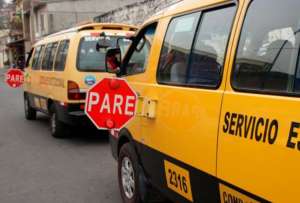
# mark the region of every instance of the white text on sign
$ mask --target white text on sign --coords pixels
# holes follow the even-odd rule
[[[103,98],[102,103],[100,103],[100,108],[99,112],[102,113],[117,114],[130,116],[134,115],[134,111],[135,101],[135,97],[133,96],[124,96],[119,94],[113,95],[112,96],[106,93]],[[88,110],[89,112],[92,111],[93,106],[95,106],[99,104],[100,100],[100,94],[95,92],[91,92],[89,95]],[[122,105],[125,105],[124,113],[122,110]],[[112,99],[113,103],[111,105],[111,97],[113,97]]]

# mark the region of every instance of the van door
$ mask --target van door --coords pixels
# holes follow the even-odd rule
[[[273,202],[300,202],[298,184],[300,180],[299,170],[300,148],[299,140],[300,126],[300,76],[299,59],[300,37],[300,15],[299,10],[300,2],[292,0],[266,0],[262,1],[252,1],[246,6],[248,10],[242,28],[235,59],[232,56],[232,73],[227,82],[227,87],[225,92],[220,122],[220,131],[218,149],[218,177],[233,186],[220,185],[222,202],[228,202],[229,194],[245,201],[244,194],[253,199],[262,199]]]
[[[36,46],[35,49],[33,57],[31,67],[31,71],[28,67],[28,80],[30,80],[30,86],[29,84],[28,89],[27,91],[34,97],[31,97],[31,105],[39,109],[40,108],[40,104],[39,99],[35,96],[39,95],[40,91],[40,83],[39,78],[40,72],[44,49],[44,45],[40,46]]]
[[[218,202],[218,196],[213,184],[212,176],[216,175],[216,161],[218,125],[225,82],[221,82],[227,46],[236,9],[235,4],[206,11],[198,12],[161,20],[164,25],[169,25],[165,36],[160,36],[159,43],[164,38],[161,51],[155,50],[155,59],[159,59],[159,63],[155,62],[151,64],[153,68],[151,74],[158,77],[153,79],[152,84],[145,84],[141,94],[145,102],[142,123],[142,129],[143,143],[139,143],[143,149],[141,156],[144,168],[152,183],[163,191],[175,202]]]
[[[153,52],[150,53],[151,48],[153,45],[153,38],[157,30],[157,23],[155,22],[143,28],[139,33],[134,40],[132,45],[129,49],[125,59],[124,64],[126,64],[126,72],[123,73],[130,85],[137,93],[140,100],[139,104],[143,102],[143,96],[142,98],[144,87],[145,89],[145,84],[149,83],[149,77],[144,73],[149,71],[149,68],[151,68],[151,64],[149,60],[151,60],[151,55],[155,53]],[[140,123],[141,119],[141,107],[139,107],[138,114],[134,119],[138,120],[138,122],[129,122],[130,133],[135,137],[133,138],[138,142],[143,142],[143,137],[141,131],[141,127]]]

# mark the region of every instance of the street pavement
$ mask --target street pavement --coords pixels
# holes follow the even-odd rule
[[[117,181],[117,164],[112,158],[108,140],[107,138],[96,133],[89,134],[83,131],[66,139],[56,139],[50,136],[48,120],[47,116],[39,113],[37,121],[26,121],[24,117],[23,108],[22,89],[12,89],[6,86],[3,81],[3,70],[0,69],[0,203],[95,203],[121,203]]]

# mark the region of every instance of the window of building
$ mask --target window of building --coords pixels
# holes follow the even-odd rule
[[[170,24],[165,38],[162,52],[160,58],[158,73],[158,81],[162,83],[187,86],[217,87],[221,79],[225,55],[233,21],[235,12],[235,7],[227,7],[225,8],[209,11],[205,11],[201,13],[195,13],[182,16],[173,19]]]
[[[69,46],[69,40],[63,40],[65,41],[61,41],[59,45],[56,58],[54,67],[55,71],[63,71],[65,69],[65,65],[68,52]]]
[[[250,6],[244,23],[235,62],[232,80],[232,84],[235,89],[259,92],[282,93],[289,93],[300,92],[300,80],[299,59],[300,25],[300,15],[298,9],[300,2],[292,0],[265,0],[263,1],[253,1]],[[286,15],[277,15],[283,13]]]
[[[41,14],[40,17],[41,26],[41,30],[42,32],[45,31],[45,18],[44,14]]]

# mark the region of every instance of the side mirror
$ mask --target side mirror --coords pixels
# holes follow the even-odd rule
[[[106,68],[106,72],[111,73],[116,73],[116,74],[120,72],[122,56],[121,58],[121,49],[119,48],[111,48],[113,49],[108,49],[106,53],[105,64]]]

